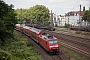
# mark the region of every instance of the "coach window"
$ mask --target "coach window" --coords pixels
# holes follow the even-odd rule
[[[45,36],[44,39],[45,40],[46,40]]]

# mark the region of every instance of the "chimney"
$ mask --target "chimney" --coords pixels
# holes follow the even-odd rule
[[[83,6],[83,11],[85,11],[85,6]]]

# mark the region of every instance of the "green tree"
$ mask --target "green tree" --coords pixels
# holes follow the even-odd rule
[[[31,14],[29,15],[32,15],[31,19],[35,20],[42,23],[45,21],[48,21],[50,16],[50,13],[48,8],[47,8],[43,5],[36,5],[32,7],[31,10]]]
[[[17,16],[16,16],[18,20],[18,23],[20,23],[20,21],[21,15],[20,17],[21,13],[22,12],[22,21],[27,20],[25,21],[30,22],[31,18],[32,17],[30,13],[31,13],[30,9],[22,9],[22,11],[21,10],[17,8],[16,10],[15,8],[15,13],[17,13]]]
[[[90,11],[90,7],[89,5],[89,9]]]
[[[16,8],[18,9],[15,9],[15,13],[17,13],[16,18],[19,19],[20,19],[20,9]]]
[[[28,9],[22,9],[22,20],[26,19],[27,18],[28,18],[27,14],[28,16]],[[15,13],[17,13],[16,19],[17,18],[19,20],[20,20],[21,10],[17,8],[16,10],[15,8]]]
[[[6,42],[4,41],[8,38],[10,38],[14,36],[12,35],[15,27],[15,25],[17,22],[15,15],[16,15],[14,12],[13,5],[12,4],[10,5],[6,4],[4,1],[0,0],[0,39],[2,42]]]
[[[36,5],[32,7],[31,7],[28,9],[22,9],[22,18],[23,20],[27,19],[25,20],[30,20],[32,22],[37,22],[46,24],[47,22],[50,18],[50,14],[49,10],[46,6],[42,5]],[[17,17],[19,20],[20,18],[20,9],[16,9],[15,11],[17,14],[16,18]]]
[[[43,5],[36,5],[31,8],[35,9],[32,11],[36,14],[32,16],[35,16],[36,18],[36,20],[43,21],[41,20],[47,21],[45,20],[49,20],[50,13],[49,15],[49,9],[47,8]]]
[[[90,10],[86,10],[84,13],[83,18],[82,16],[82,20],[87,21],[89,22],[89,26],[90,24]]]

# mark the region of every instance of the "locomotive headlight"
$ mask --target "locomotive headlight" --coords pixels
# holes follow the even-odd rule
[[[54,46],[49,46],[51,48]]]
[[[53,47],[58,47],[58,45],[57,45]]]
[[[55,46],[49,46],[50,50],[51,49]]]
[[[52,45],[54,46],[49,46],[50,49],[54,48],[52,49],[58,49],[59,46],[57,45]]]

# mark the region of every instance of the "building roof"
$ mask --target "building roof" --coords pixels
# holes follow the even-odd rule
[[[73,11],[66,13],[65,16],[76,16],[80,14],[80,11]],[[81,11],[81,15],[79,16],[83,16],[84,15],[84,11]]]

